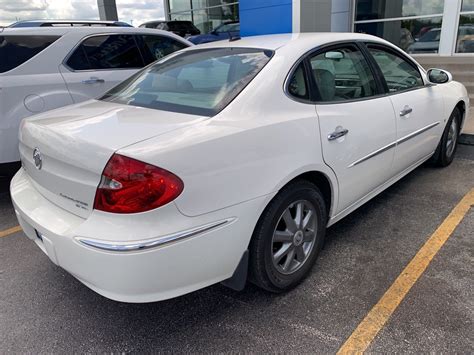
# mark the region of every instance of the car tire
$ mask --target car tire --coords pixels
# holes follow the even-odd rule
[[[256,285],[270,292],[279,293],[292,289],[297,285],[309,274],[322,247],[325,235],[327,220],[327,211],[323,196],[317,186],[306,180],[296,180],[283,188],[272,200],[261,215],[252,237],[249,248],[250,255],[249,264],[249,280]]]
[[[430,161],[436,166],[445,167],[451,164],[454,158],[457,148],[458,139],[460,134],[460,128],[462,115],[460,110],[456,107],[451,114],[437,148]]]

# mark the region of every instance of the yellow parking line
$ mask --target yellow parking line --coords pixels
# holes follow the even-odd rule
[[[463,198],[418,252],[374,307],[370,311],[339,350],[337,354],[346,354],[363,353],[371,343],[412,287],[428,266],[433,258],[448,239],[457,226],[474,203],[474,187]]]
[[[16,227],[13,227],[3,231],[0,231],[0,238],[5,237],[18,232],[22,230],[23,229],[19,226],[14,226]]]

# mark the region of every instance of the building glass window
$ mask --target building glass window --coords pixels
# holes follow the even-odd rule
[[[462,13],[463,12],[474,12],[474,0],[463,0],[461,8]]]
[[[190,0],[168,0],[169,2],[169,8],[171,13],[173,12],[177,12],[190,10]]]
[[[444,0],[356,0],[356,19],[354,23],[356,32],[372,34],[383,38],[391,42],[410,53],[417,54],[438,52],[442,21],[444,4]]]
[[[456,47],[456,53],[474,53],[474,0],[463,0],[461,8],[461,13],[459,19],[459,23],[457,36]]]
[[[197,28],[203,33],[209,33],[224,22],[231,21],[239,21],[239,3],[235,0],[169,0],[170,10],[170,20],[185,20],[192,21]]]

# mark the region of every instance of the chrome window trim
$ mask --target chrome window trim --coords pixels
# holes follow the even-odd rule
[[[128,242],[119,242],[98,240],[81,237],[75,237],[75,239],[83,245],[97,249],[115,252],[128,252],[139,251],[154,248],[177,241],[192,237],[212,230],[234,222],[237,218],[228,218],[226,219],[206,224],[198,227],[148,240]]]
[[[415,137],[429,130],[430,129],[435,127],[440,124],[440,120],[429,125],[411,133],[383,147],[378,149],[371,153],[355,161],[347,167],[350,168],[355,166],[376,156],[409,140],[410,139]]]

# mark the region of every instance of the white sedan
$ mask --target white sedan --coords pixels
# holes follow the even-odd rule
[[[453,81],[449,73],[436,69],[426,71],[405,53],[382,39],[362,34],[324,33],[262,36],[189,48],[171,55],[148,67],[113,89],[101,98],[38,115],[23,121],[20,133],[21,169],[11,182],[11,194],[19,221],[25,233],[50,259],[95,291],[111,299],[128,302],[147,302],[168,299],[220,282],[241,290],[248,280],[271,292],[287,291],[303,280],[311,270],[323,243],[326,227],[335,223],[430,158],[437,165],[446,166],[453,160],[459,133],[469,107],[468,94],[462,84]]]

